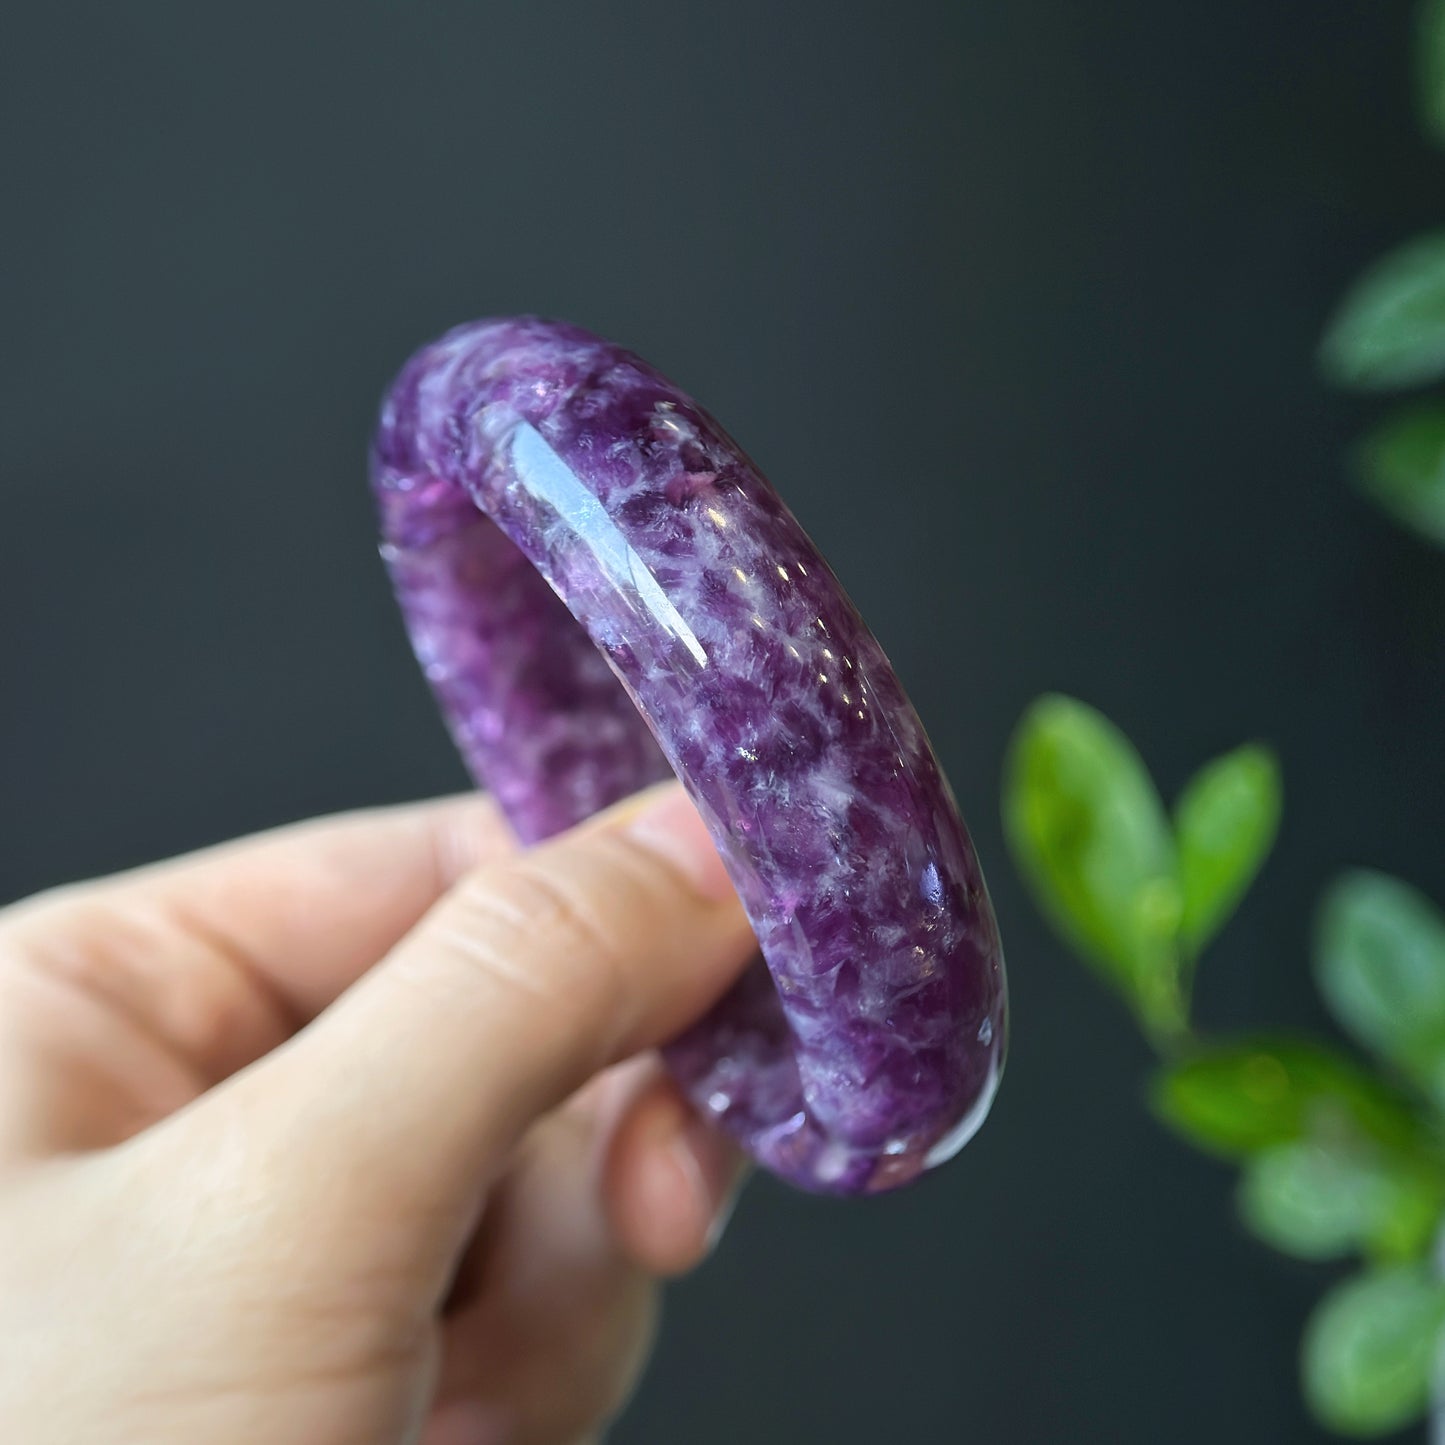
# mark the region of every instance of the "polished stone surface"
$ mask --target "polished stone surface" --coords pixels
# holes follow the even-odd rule
[[[803,530],[745,454],[695,402],[633,355],[572,326],[520,317],[465,324],[411,358],[386,398],[372,461],[386,556],[416,651],[473,775],[495,793],[523,840],[538,841],[675,769],[707,822],[755,928],[764,960],[699,1024],[668,1048],[669,1062],[695,1103],[769,1168],[804,1188],[847,1195],[894,1187],[955,1153],[982,1122],[1003,1067],[1007,997],[997,929],[974,851],[928,741],[887,660]]]

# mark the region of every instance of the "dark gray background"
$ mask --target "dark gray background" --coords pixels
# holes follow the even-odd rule
[[[705,400],[771,473],[870,617],[936,738],[988,867],[1010,957],[1015,1006],[1011,1066],[992,1122],[956,1165],[903,1196],[839,1206],[755,1183],[717,1260],[677,1291],[653,1371],[616,1438],[623,1442],[1210,1442],[1314,1439],[1296,1396],[1297,1329],[1328,1272],[1285,1262],[1246,1239],[1230,1215],[1230,1176],[1160,1133],[1138,1106],[1147,1058],[1130,1025],[1041,928],[1008,865],[996,816],[1000,755],[1021,708],[1041,689],[1071,690],[1107,710],[1137,739],[1171,792],[1199,760],[1249,735],[1271,739],[1284,758],[1290,802],[1276,859],[1203,971],[1198,1010],[1208,1026],[1321,1022],[1305,970],[1310,905],[1337,865],[1370,861],[1444,895],[1445,560],[1391,529],[1346,492],[1340,455],[1371,409],[1321,391],[1310,354],[1328,305],[1361,263],[1397,237],[1445,218],[1445,162],[1417,139],[1406,90],[1409,9],[1394,0],[1113,0],[670,3],[137,3],[8,7],[0,24],[0,687],[0,893],[7,896],[316,811],[455,788],[463,779],[406,648],[374,551],[362,461],[377,394],[411,347],[458,319],[525,309],[565,316],[631,344]]]

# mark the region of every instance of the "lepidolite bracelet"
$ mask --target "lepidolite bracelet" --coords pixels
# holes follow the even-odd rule
[[[707,1017],[668,1048],[668,1062],[696,1105],[778,1175],[808,1189],[849,1195],[897,1186],[956,1152],[980,1125],[998,1081],[1005,1046],[1005,981],[997,929],[975,854],[929,743],[886,658],[803,530],[745,454],[694,401],[632,354],[571,326],[524,317],[463,325],[411,358],[386,397],[372,464],[387,561],[416,651],[471,772],[492,790],[523,841],[541,840],[675,770],[704,817],[755,928],[763,959]]]

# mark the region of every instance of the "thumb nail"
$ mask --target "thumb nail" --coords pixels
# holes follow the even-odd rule
[[[513,1433],[506,1419],[499,1413],[479,1403],[468,1400],[459,1400],[440,1408],[432,1418],[422,1436],[421,1445],[505,1445]]]
[[[736,895],[716,846],[697,810],[680,788],[673,788],[645,806],[624,825],[624,834],[672,866],[705,901],[719,903],[733,899]]]

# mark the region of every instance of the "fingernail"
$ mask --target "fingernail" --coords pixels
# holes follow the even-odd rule
[[[623,831],[635,841],[662,858],[684,876],[702,898],[710,902],[725,902],[735,897],[735,892],[713,841],[695,807],[682,791],[674,787],[656,801],[649,803],[625,824]]]
[[[699,1117],[693,1116],[673,1144],[679,1164],[694,1183],[700,1212],[711,1217],[706,1236],[707,1251],[711,1253],[719,1243],[730,1220],[747,1174],[747,1164],[730,1142],[720,1137],[715,1129]]]
[[[707,1249],[710,1254],[716,1249],[730,1223],[749,1172],[747,1166],[743,1165],[738,1168],[735,1178],[725,1193],[719,1206],[715,1212],[707,1237]]]
[[[428,1423],[422,1438],[422,1445],[504,1445],[511,1436],[511,1427],[501,1413],[476,1401],[458,1400],[439,1408]]]

